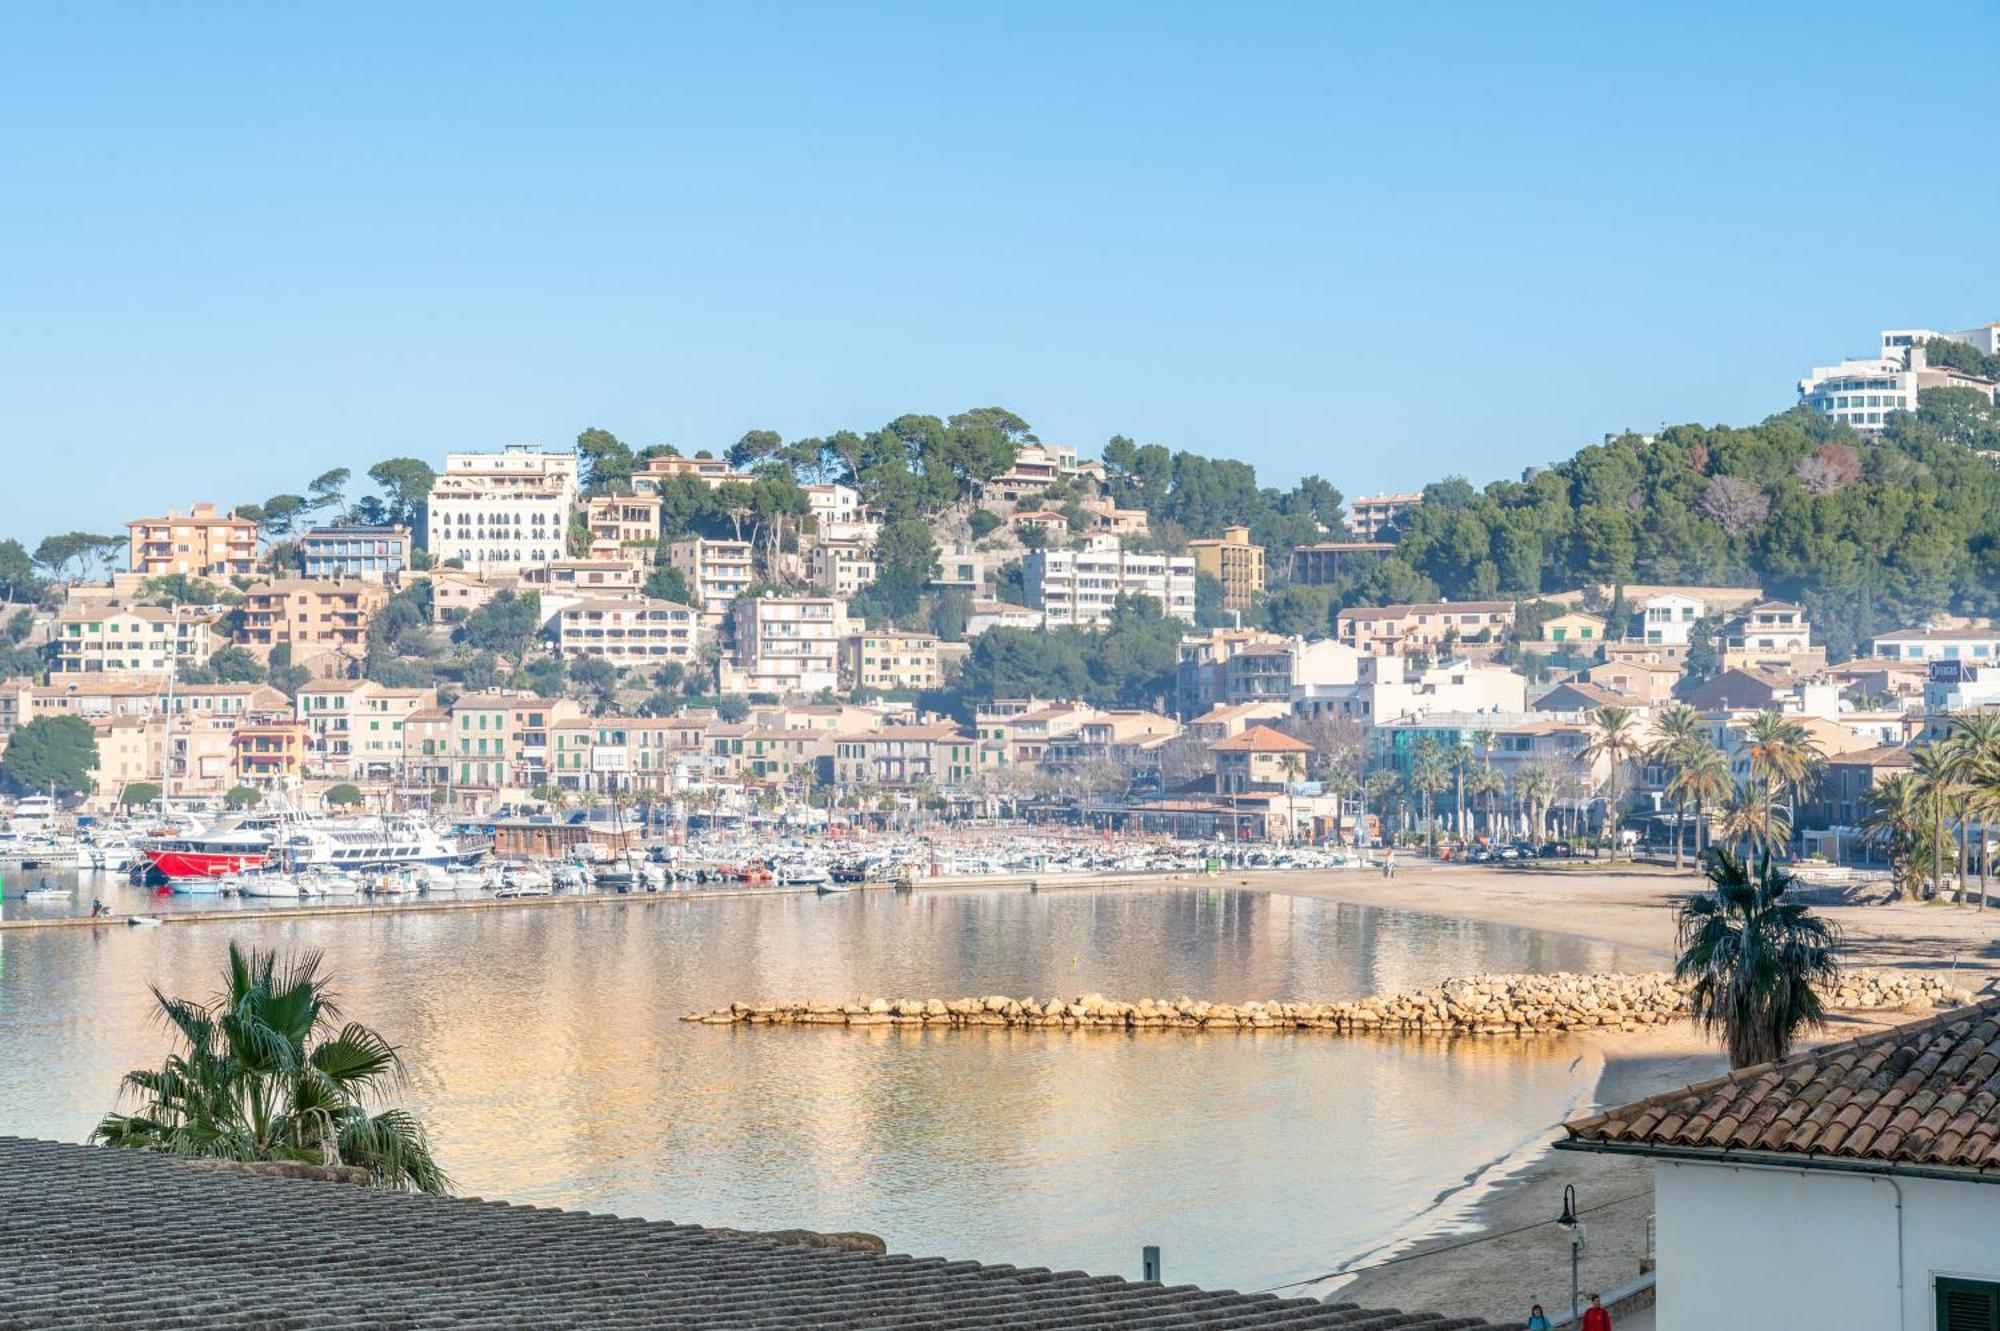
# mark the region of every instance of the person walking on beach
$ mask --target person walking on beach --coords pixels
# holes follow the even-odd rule
[[[1592,1292],[1588,1297],[1590,1306],[1582,1312],[1581,1331],[1612,1331],[1612,1324],[1608,1311],[1602,1307],[1600,1294]]]
[[[1383,864],[1383,874],[1386,879],[1393,879],[1396,867],[1396,852],[1392,846],[1385,853]]]
[[[1542,1305],[1534,1304],[1526,1321],[1524,1331],[1551,1331],[1551,1325],[1547,1318]]]

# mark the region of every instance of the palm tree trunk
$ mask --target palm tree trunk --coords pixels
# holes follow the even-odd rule
[[[1678,872],[1683,868],[1683,843],[1685,831],[1686,800],[1678,800],[1676,807],[1674,869]]]

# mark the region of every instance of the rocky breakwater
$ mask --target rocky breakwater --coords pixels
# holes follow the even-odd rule
[[[684,1016],[684,1021],[716,1025],[884,1026],[951,1029],[978,1027],[1046,1027],[1121,1030],[1316,1031],[1349,1034],[1523,1035],[1602,1028],[1630,1030],[1687,1018],[1687,987],[1668,974],[1586,975],[1562,974],[1488,975],[1447,980],[1436,988],[1336,1002],[1286,1001],[1215,1002],[1190,998],[1119,1001],[1094,993],[1067,999],[996,995],[950,999],[872,998],[841,1002],[740,1003]],[[1971,994],[1931,978],[1852,971],[1823,996],[1831,1008],[1849,1010],[1926,1010],[1970,1002]]]

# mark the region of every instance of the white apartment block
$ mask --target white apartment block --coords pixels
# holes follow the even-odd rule
[[[150,606],[98,607],[82,603],[64,608],[54,621],[51,672],[58,674],[100,674],[155,677],[164,682],[180,665],[201,666],[214,654],[215,644],[209,619],[185,613],[177,617],[171,609]]]
[[[815,530],[825,533],[829,524],[862,522],[867,518],[858,491],[849,486],[838,484],[816,484],[802,487],[807,498],[810,513],[815,521]]]
[[[1099,535],[1088,538],[1081,550],[1045,550],[1031,552],[1024,562],[1025,587],[1030,603],[1043,610],[1047,626],[1090,626],[1106,623],[1120,595],[1142,595],[1155,599],[1167,616],[1193,622],[1195,615],[1195,565],[1191,558],[1124,551],[1117,536]]]
[[[507,571],[566,558],[570,516],[578,501],[577,457],[572,453],[550,453],[525,445],[510,445],[500,453],[455,453],[447,455],[445,472],[435,479],[426,510],[426,547],[438,561],[457,559],[472,571]]]
[[[728,614],[731,606],[752,584],[754,577],[753,550],[748,542],[689,537],[673,542],[667,548],[668,563],[683,573],[695,608],[711,623],[717,623]]]
[[[700,619],[694,608],[663,600],[642,598],[628,599],[585,600],[565,608],[556,618],[558,654],[570,661],[594,656],[621,668],[655,666],[671,661],[687,662],[694,658],[699,643]]]
[[[833,597],[761,597],[738,599],[733,608],[733,652],[720,669],[722,692],[729,693],[811,694],[838,689],[842,640],[850,631],[844,603]]]
[[[858,541],[823,541],[813,546],[808,557],[808,575],[813,586],[830,595],[846,600],[876,579],[879,570],[874,549]]]

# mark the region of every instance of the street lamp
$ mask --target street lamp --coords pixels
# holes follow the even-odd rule
[[[1579,1278],[1580,1254],[1583,1238],[1582,1227],[1576,1205],[1576,1193],[1573,1185],[1564,1185],[1562,1212],[1555,1223],[1569,1235],[1571,1252],[1572,1308],[1571,1327],[1577,1326],[1580,1316],[1580,1293]]]

